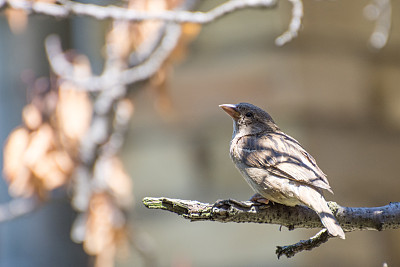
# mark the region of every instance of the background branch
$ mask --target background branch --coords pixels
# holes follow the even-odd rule
[[[278,258],[278,259],[283,255],[284,255],[289,258],[302,251],[307,250],[311,250],[321,245],[322,244],[327,242],[332,236],[329,235],[327,229],[323,229],[314,236],[307,240],[302,240],[292,245],[284,246],[277,246],[276,252],[275,252]]]
[[[92,4],[87,4],[64,0],[58,1],[58,5],[44,2],[39,2],[12,0],[4,0],[0,2],[0,9],[7,5],[16,9],[21,9],[31,13],[42,14],[61,18],[65,18],[71,15],[88,16],[101,20],[106,19],[133,21],[158,20],[181,23],[187,22],[203,24],[209,23],[223,16],[238,10],[248,8],[271,8],[276,6],[277,0],[236,0],[228,1],[207,12],[173,11],[168,10],[160,12],[155,12],[141,11],[114,6],[103,6]]]
[[[296,37],[299,31],[302,24],[303,10],[303,4],[301,0],[289,0],[289,1],[292,5],[292,15],[288,30],[286,31],[278,37],[276,38],[275,43],[276,45],[281,46],[289,42]]]
[[[15,219],[28,214],[34,211],[40,207],[42,206],[42,202],[41,202],[35,198],[14,198],[9,201],[9,202],[1,204],[0,205],[0,222],[4,222]]]

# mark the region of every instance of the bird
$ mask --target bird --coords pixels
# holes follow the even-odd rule
[[[254,105],[247,103],[225,104],[219,105],[233,120],[233,132],[230,144],[230,156],[236,167],[250,186],[257,193],[249,200],[265,203],[270,201],[288,206],[305,205],[316,212],[325,228],[331,236],[345,239],[344,231],[329,208],[323,194],[323,190],[333,193],[326,176],[318,166],[315,160],[301,145],[298,141],[281,131],[272,118],[266,111]]]

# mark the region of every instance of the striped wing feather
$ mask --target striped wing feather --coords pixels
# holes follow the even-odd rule
[[[273,175],[311,185],[315,187],[328,190],[332,193],[326,176],[317,165],[315,159],[308,153],[304,149],[295,139],[281,132],[275,132],[273,133],[268,133],[261,136],[248,135],[241,138],[238,142],[240,152],[239,153],[243,162],[252,167],[263,168]]]

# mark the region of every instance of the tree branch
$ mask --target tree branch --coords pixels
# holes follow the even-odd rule
[[[162,197],[158,198],[147,197],[143,199],[144,205],[150,209],[163,209],[180,215],[184,218],[193,221],[208,221],[246,223],[259,223],[276,224],[287,227],[290,231],[296,228],[324,228],[317,214],[312,210],[304,206],[289,207],[284,205],[273,203],[267,205],[248,201],[242,202],[231,199],[227,200],[220,200],[213,204],[203,203],[197,201],[174,199]],[[357,230],[376,230],[380,231],[390,229],[396,229],[400,228],[400,202],[391,203],[385,206],[368,208],[360,207],[343,207],[334,202],[327,202],[330,208],[345,232],[349,232]],[[326,242],[330,237],[326,232],[322,231],[315,236],[307,240],[288,246],[278,247],[276,253],[279,258],[282,254],[290,257],[303,250],[310,250]]]
[[[60,18],[65,18],[71,15],[89,16],[100,20],[107,19],[133,21],[160,20],[181,23],[187,22],[203,24],[209,23],[223,16],[238,10],[248,8],[271,8],[276,6],[278,0],[232,0],[224,3],[207,12],[173,11],[168,10],[160,12],[155,12],[141,11],[114,6],[101,6],[93,4],[86,4],[72,1],[62,0],[58,1],[58,4],[54,4],[38,1],[14,0],[4,0],[0,2],[0,8],[7,5],[16,9],[21,9],[31,13],[43,14]]]
[[[144,206],[150,209],[161,209],[170,211],[182,216],[186,219],[193,221],[206,221],[231,222],[244,223],[242,222],[277,224],[287,227],[291,230],[297,228],[323,228],[319,218],[315,212],[307,207],[303,206],[290,207],[276,203],[265,205],[248,201],[242,202],[231,199],[227,200],[220,200],[213,204],[203,203],[197,201],[166,198],[162,197],[158,198],[147,197],[143,199]],[[400,228],[400,202],[391,203],[387,206],[367,208],[343,207],[334,202],[327,202],[330,208],[341,225],[343,229],[347,232],[358,230],[376,230],[380,231],[390,229],[396,229]]]
[[[19,0],[7,0],[0,3],[0,8],[7,4],[14,8],[22,9],[28,12],[45,13],[47,9],[52,10],[46,15],[59,16],[63,17],[71,14],[91,16],[100,19],[112,18],[112,19],[132,21],[155,20],[161,20],[166,22],[165,28],[161,31],[159,45],[154,47],[151,52],[141,56],[141,60],[131,68],[122,70],[118,72],[108,72],[104,71],[100,76],[93,75],[88,77],[82,77],[75,75],[73,65],[67,60],[62,50],[59,38],[55,36],[50,36],[46,39],[45,46],[49,62],[54,72],[61,78],[75,83],[84,90],[94,92],[102,91],[119,86],[123,86],[145,80],[152,76],[158,70],[174,48],[181,34],[179,23],[188,22],[203,24],[209,23],[223,16],[238,10],[246,8],[271,8],[276,6],[277,0],[232,0],[224,3],[207,12],[193,12],[185,10],[192,6],[186,3],[182,8],[184,9],[166,10],[156,12],[142,11],[113,6],[101,6],[90,4],[84,4],[71,1],[60,0],[58,4],[50,4],[42,2],[34,2]],[[290,21],[289,29],[276,39],[276,45],[282,45],[290,41],[296,37],[301,25],[301,21],[303,14],[303,6],[301,0],[288,0],[293,4],[291,23]],[[65,9],[65,13],[58,11],[52,11],[54,9]]]
[[[293,257],[296,254],[302,251],[307,250],[311,250],[315,248],[328,241],[328,240],[333,237],[329,235],[327,229],[323,229],[314,236],[307,240],[302,240],[295,244],[286,246],[277,246],[276,252],[275,252],[278,258],[278,259],[283,255],[284,255],[289,258]]]
[[[166,26],[165,33],[159,45],[152,54],[143,63],[124,70],[120,72],[110,74],[106,72],[99,76],[82,77],[76,77],[73,66],[66,58],[62,51],[60,38],[55,35],[51,35],[46,38],[45,46],[49,61],[52,68],[55,73],[64,79],[74,82],[85,90],[93,92],[100,91],[105,91],[105,88],[114,88],[115,86],[132,84],[141,81],[145,80],[154,75],[175,47],[181,34],[181,30],[179,24],[170,24]]]
[[[181,10],[148,11],[129,9],[112,5],[104,6],[82,3],[66,0],[59,0],[58,3],[50,3],[39,1],[13,0],[0,0],[0,9],[8,6],[15,9],[23,10],[29,13],[40,14],[61,18],[66,18],[72,15],[86,16],[95,18],[100,20],[109,19],[131,21],[137,21],[160,20],[166,22],[184,23],[188,22],[202,24],[208,24],[226,15],[242,9],[255,8],[273,8],[277,6],[277,0],[233,0],[225,2],[206,12]],[[290,41],[296,37],[301,26],[301,21],[303,14],[303,5],[301,0],[289,0],[293,6],[292,11],[292,16],[288,30],[278,37],[275,42],[277,45],[281,46]]]
[[[278,37],[276,38],[275,43],[276,45],[281,46],[289,42],[296,37],[299,31],[302,24],[303,10],[303,4],[301,0],[289,0],[289,1],[292,5],[292,15],[288,30],[286,31]]]

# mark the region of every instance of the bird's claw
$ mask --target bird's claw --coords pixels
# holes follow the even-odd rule
[[[258,193],[255,194],[248,200],[254,203],[258,203],[265,204],[265,205],[269,204],[270,201]]]
[[[226,199],[224,200],[217,200],[215,204],[214,203],[214,207],[221,207],[227,205],[229,206],[234,205],[245,208],[250,208],[253,204],[254,206],[254,202],[248,201],[240,201],[233,199]]]

